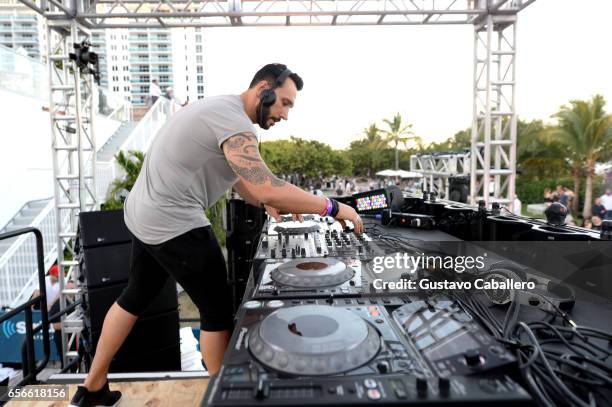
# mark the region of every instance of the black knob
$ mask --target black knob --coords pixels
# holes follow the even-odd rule
[[[428,384],[427,379],[421,377],[417,377],[416,380],[416,388],[418,397],[426,397],[428,390]]]
[[[285,248],[283,248],[281,254],[284,259],[287,255],[287,252]]]
[[[380,362],[376,365],[376,366],[379,373],[384,374],[388,372],[389,370],[389,366],[388,362],[384,361]]]
[[[440,396],[444,397],[448,397],[450,394],[450,379],[447,377],[440,377],[438,382],[439,392]]]
[[[296,253],[295,249],[292,248],[291,251],[291,256],[292,258],[296,258]]]
[[[481,359],[480,354],[478,349],[468,349],[464,354],[465,361],[467,365],[473,367],[477,366],[481,364]]]
[[[308,239],[308,233],[304,233],[304,238],[307,239]]]
[[[301,248],[301,257],[306,257],[306,250],[305,248]]]
[[[262,248],[267,249],[268,247],[268,240],[262,240]]]
[[[334,300],[333,296],[331,296],[326,299],[326,303],[330,304],[331,306],[334,302]]]
[[[568,213],[568,209],[562,204],[558,202],[553,202],[547,209],[546,207],[545,213],[547,220],[547,224],[558,226],[565,225],[565,219]]]
[[[276,256],[276,251],[273,247],[270,252],[270,254],[271,258],[275,258]]]

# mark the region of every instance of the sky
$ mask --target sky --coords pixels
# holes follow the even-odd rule
[[[413,124],[414,132],[427,142],[445,140],[458,131],[471,126],[472,108],[473,42],[473,26],[448,26],[337,27],[245,28],[215,28],[205,30],[206,95],[242,93],[259,67],[271,62],[285,63],[304,79],[305,85],[298,97],[287,122],[279,123],[269,131],[259,131],[263,141],[295,136],[325,142],[336,148],[344,148],[361,136],[363,129],[373,122],[379,123],[399,112],[404,120]],[[612,0],[538,0],[518,14],[516,107],[520,118],[551,120],[550,116],[571,99],[586,99],[599,92],[609,101],[608,111],[612,111],[612,55],[610,51]]]

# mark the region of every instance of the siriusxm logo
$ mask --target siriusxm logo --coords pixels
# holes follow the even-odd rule
[[[17,333],[21,334],[25,334],[26,329],[25,328],[25,322],[23,321],[15,322],[10,320],[6,320],[2,325],[2,332],[6,338],[10,338]]]

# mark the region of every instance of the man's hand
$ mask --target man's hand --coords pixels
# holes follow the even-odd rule
[[[282,220],[280,211],[273,207],[268,205],[264,205],[265,208],[268,214],[278,222],[281,222]],[[292,218],[294,221],[298,221],[303,222],[303,218],[301,214],[292,214]]]
[[[339,220],[342,225],[346,226],[345,220],[349,220],[353,223],[354,227],[354,233],[361,234],[364,230],[364,226],[362,220],[355,210],[351,207],[347,205],[342,203],[338,203],[339,207],[339,211],[335,218],[335,219]]]

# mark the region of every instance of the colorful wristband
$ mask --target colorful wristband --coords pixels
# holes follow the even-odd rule
[[[322,217],[327,216],[329,211],[328,208],[329,204],[329,200],[328,198],[324,198],[326,199],[326,205],[322,211],[321,211],[319,215]]]
[[[328,198],[327,201],[327,216],[328,216],[332,215],[333,209],[333,204],[332,200]]]

